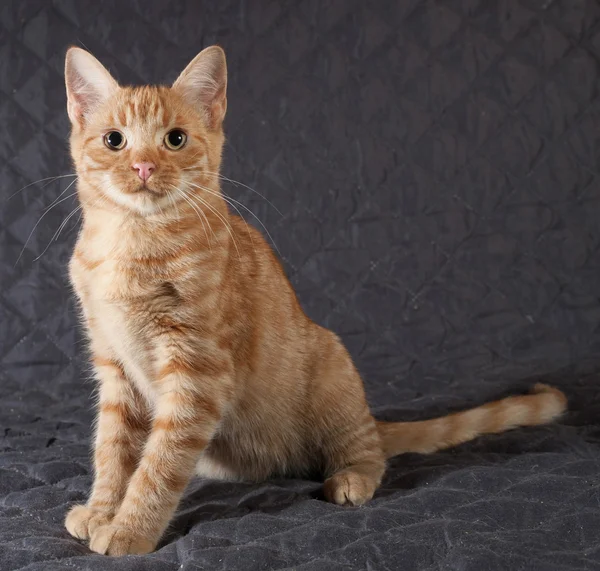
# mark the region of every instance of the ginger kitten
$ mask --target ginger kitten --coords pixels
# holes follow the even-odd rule
[[[112,555],[151,553],[166,528],[190,479],[195,473],[212,478],[260,480],[276,475],[323,473],[325,498],[338,504],[360,505],[370,499],[381,482],[386,459],[405,452],[427,453],[464,442],[479,435],[549,422],[565,411],[566,399],[560,391],[538,384],[530,395],[508,398],[444,418],[411,423],[375,422],[366,403],[362,382],[347,351],[336,335],[314,323],[304,314],[278,261],[260,233],[229,213],[219,186],[227,80],[224,51],[215,46],[202,50],[171,87],[121,87],[92,55],[76,47],[68,50],[65,69],[69,116],[72,123],[71,151],[78,175],[78,192],[83,211],[83,224],[70,265],[70,276],[81,306],[100,389],[94,460],[95,480],[88,504],[75,506],[67,515],[66,527],[73,536],[88,540],[92,551]]]

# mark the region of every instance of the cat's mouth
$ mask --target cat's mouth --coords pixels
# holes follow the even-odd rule
[[[145,183],[143,183],[139,185],[134,189],[134,193],[147,193],[154,196],[162,196],[163,193],[161,192],[157,189],[150,186]]]

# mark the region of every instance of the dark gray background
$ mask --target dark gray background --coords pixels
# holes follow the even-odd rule
[[[591,0],[304,1],[17,1],[0,3],[0,434],[0,570],[110,569],[493,570],[600,569],[599,400],[597,374],[600,363],[600,100],[599,96],[600,6]],[[320,501],[318,482],[280,481],[259,485],[194,482],[164,547],[151,556],[107,561],[68,536],[61,523],[68,506],[84,499],[91,484],[89,454],[93,393],[65,268],[76,235],[77,213],[48,248],[54,233],[77,203],[67,198],[36,222],[71,179],[40,182],[7,199],[28,182],[72,172],[67,152],[68,131],[62,70],[67,45],[87,46],[123,83],[169,82],[201,48],[218,41],[228,53],[230,82],[224,174],[256,189],[276,205],[283,216],[246,188],[228,184],[224,191],[249,207],[271,232],[308,315],[342,335],[362,372],[375,413],[390,419],[425,418],[523,389],[540,377],[565,389],[573,411],[558,425],[491,437],[430,457],[406,456],[393,461],[382,489],[373,502],[360,509],[342,509]]]

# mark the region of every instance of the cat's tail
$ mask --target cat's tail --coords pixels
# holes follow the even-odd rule
[[[377,426],[386,458],[409,452],[425,454],[452,447],[471,440],[483,434],[500,433],[517,427],[539,425],[551,422],[564,413],[567,407],[567,397],[559,390],[543,384],[536,384],[528,395],[509,397],[468,410],[429,420],[410,422],[377,422]]]

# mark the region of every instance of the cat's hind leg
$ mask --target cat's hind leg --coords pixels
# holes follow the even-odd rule
[[[324,495],[328,501],[341,505],[359,506],[370,500],[379,486],[385,470],[385,459],[380,445],[380,441],[375,422],[367,409],[358,423],[346,424],[345,430],[337,430],[332,442],[328,445],[326,479],[324,485]]]
[[[370,500],[381,482],[385,469],[385,459],[377,426],[367,404],[361,379],[353,364],[349,354],[336,336],[328,332],[324,334],[319,357],[320,365],[316,372],[319,378],[314,384],[313,401],[315,424],[319,425],[325,472],[324,495],[327,500],[340,505],[361,505]]]

